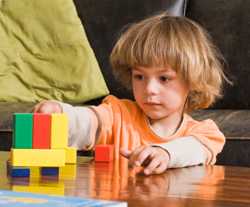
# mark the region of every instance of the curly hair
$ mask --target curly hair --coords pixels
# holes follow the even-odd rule
[[[222,87],[225,80],[229,82],[223,71],[223,63],[224,59],[219,51],[213,43],[207,31],[195,22],[185,17],[170,16],[165,12],[153,16],[134,24],[130,25],[126,31],[121,34],[112,51],[110,56],[110,60],[114,75],[126,88],[131,89],[131,70],[138,66],[148,67],[157,66],[169,66],[177,72],[187,83],[190,89],[185,108],[186,111],[190,112],[196,109],[208,108],[216,99],[222,96]]]

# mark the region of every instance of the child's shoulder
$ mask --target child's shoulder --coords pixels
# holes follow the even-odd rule
[[[217,124],[211,119],[206,119],[202,120],[194,119],[191,115],[187,114],[184,114],[184,118],[183,120],[189,129],[190,128],[199,128],[203,129],[202,128],[206,129],[213,128],[218,128]]]

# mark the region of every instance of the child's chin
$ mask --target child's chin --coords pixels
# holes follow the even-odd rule
[[[166,116],[164,116],[158,112],[153,113],[155,112],[147,112],[149,113],[145,113],[147,117],[151,120],[158,120],[163,118]]]

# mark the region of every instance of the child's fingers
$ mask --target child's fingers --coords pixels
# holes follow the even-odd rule
[[[33,109],[34,114],[35,113],[40,112],[40,108],[41,106],[44,102],[45,101],[41,102],[35,105]]]
[[[145,161],[151,159],[149,158],[154,156],[154,152],[152,148],[153,147],[145,147],[138,155],[137,160],[135,161],[137,161],[139,165],[140,165],[144,164],[142,165],[146,166],[148,165],[148,161],[146,165]]]
[[[138,161],[138,157],[140,154],[145,148],[145,146],[142,146],[137,148],[133,151],[132,152],[129,159],[129,165],[132,166],[139,166],[142,164]]]
[[[152,161],[145,167],[144,172],[146,175],[152,174],[157,167],[160,166],[161,162],[162,161],[158,158],[160,157],[156,157],[150,160]]]
[[[152,174],[160,174],[164,172],[167,168],[168,163],[166,162],[161,162],[161,164],[152,171]]]
[[[49,113],[47,114],[54,113],[60,113],[62,112],[62,108],[61,107],[58,103],[51,101],[44,101],[40,103],[35,106],[33,111],[36,113]]]
[[[53,112],[52,109],[51,105],[47,103],[42,103],[38,109],[37,112],[40,113],[49,113]]]
[[[143,150],[144,146],[140,146],[142,147],[139,147],[132,151],[125,149],[120,149],[120,154],[128,159],[129,159],[129,166],[133,167],[134,166],[140,166],[140,164],[136,163],[137,158],[139,153]]]
[[[125,149],[120,149],[120,154],[128,159],[130,158],[132,151]]]
[[[39,104],[38,104],[36,105],[35,105],[32,111],[35,113],[37,113],[39,108]]]
[[[33,110],[34,113],[46,113],[48,112],[48,108],[52,108],[49,106],[51,105],[50,101],[45,100],[43,101],[42,101],[36,105],[35,106]]]

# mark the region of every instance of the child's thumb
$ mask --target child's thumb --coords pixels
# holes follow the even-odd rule
[[[123,149],[120,149],[120,154],[125,157],[128,158],[129,158],[132,152],[132,151],[125,149],[121,148]]]

